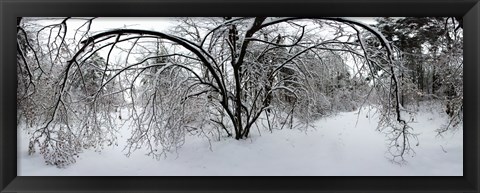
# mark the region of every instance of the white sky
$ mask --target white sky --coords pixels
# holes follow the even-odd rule
[[[109,17],[107,18],[99,18],[95,19],[92,25],[92,29],[101,31],[105,30],[123,28],[143,29],[150,30],[154,30],[164,32],[169,28],[174,27],[174,23],[171,21],[175,18],[165,17],[137,17],[133,18],[117,17]]]
[[[175,18],[169,17],[108,17],[104,18],[96,18],[92,24],[91,28],[93,32],[105,31],[107,30],[123,28],[138,29],[153,30],[162,32],[166,32],[174,27],[175,27]],[[375,24],[376,22],[373,17],[348,17],[348,19],[356,20],[368,24]],[[76,23],[78,21],[73,20],[72,23]]]
[[[97,18],[93,21],[90,29],[90,33],[92,34],[113,29],[120,29],[124,28],[135,29],[141,29],[158,31],[163,32],[168,32],[168,30],[176,26],[175,18],[171,17],[105,17],[103,18]],[[76,30],[87,20],[72,19],[67,21],[68,28],[67,37],[72,38],[76,32],[78,33],[76,38],[80,38],[82,34]],[[375,18],[371,17],[348,17],[348,19],[354,20],[368,24],[376,24]],[[114,53],[110,61],[119,61],[124,59],[123,54],[119,53]],[[45,24],[58,23],[64,18],[60,18],[56,20],[49,20],[40,22],[38,23]],[[99,53],[102,57],[106,58],[109,51],[108,47],[103,49]],[[79,29],[86,30],[86,26]],[[133,57],[128,59],[130,63],[130,59],[135,60]],[[45,30],[45,33],[48,33],[48,30]],[[41,20],[42,18],[36,18]],[[352,66],[350,63],[348,66]],[[351,62],[345,61],[349,63]]]
[[[92,24],[91,29],[94,31],[103,31],[112,29],[127,28],[153,30],[164,32],[170,28],[175,26],[173,20],[176,18],[170,17],[106,17],[102,18],[96,18]],[[376,22],[374,17],[348,17],[348,19],[356,20],[368,24],[375,24]],[[81,23],[82,21],[75,20],[71,20],[69,24]]]

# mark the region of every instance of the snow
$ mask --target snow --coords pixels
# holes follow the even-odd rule
[[[25,176],[251,176],[410,176],[463,176],[463,133],[461,128],[453,133],[447,133],[442,137],[437,136],[435,130],[447,122],[446,116],[438,111],[423,107],[411,125],[419,135],[420,146],[415,147],[416,155],[406,157],[408,163],[401,165],[390,162],[386,153],[386,139],[384,135],[376,131],[377,119],[373,110],[363,109],[359,115],[358,111],[341,113],[320,119],[314,123],[315,129],[302,130],[296,129],[288,129],[268,131],[253,129],[251,138],[244,140],[235,140],[231,138],[209,141],[204,138],[193,136],[187,136],[186,143],[175,153],[168,154],[165,159],[156,160],[145,155],[145,151],[139,150],[127,158],[122,151],[130,132],[127,127],[121,128],[121,135],[119,139],[119,146],[107,147],[101,152],[89,150],[81,154],[76,163],[65,168],[60,169],[53,166],[45,165],[42,157],[37,153],[31,156],[27,154],[28,139],[23,130],[19,129],[18,138],[18,176]]]

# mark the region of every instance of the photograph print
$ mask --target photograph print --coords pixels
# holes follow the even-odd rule
[[[17,176],[463,176],[463,26],[461,17],[322,17],[312,18],[290,17],[84,17],[17,17]]]

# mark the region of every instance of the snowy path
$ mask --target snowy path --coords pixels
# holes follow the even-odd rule
[[[81,176],[138,176],[207,175],[276,175],[355,176],[390,176],[405,175],[409,176],[452,175],[463,176],[463,134],[461,130],[453,134],[448,134],[444,138],[436,137],[434,130],[444,123],[444,117],[430,112],[425,112],[418,116],[417,123],[411,124],[419,135],[420,145],[415,149],[417,156],[407,158],[408,164],[402,166],[391,163],[386,157],[385,137],[376,131],[377,120],[363,112],[358,117],[357,112],[347,112],[319,120],[315,124],[317,128],[308,132],[288,129],[276,130],[272,133],[263,130],[260,137],[257,129],[251,130],[253,135],[250,139],[238,141],[231,139],[225,139],[211,142],[212,146],[210,151],[209,142],[202,138],[188,137],[185,144],[178,152],[158,161],[146,156],[140,151],[133,153],[131,157],[127,158],[122,151],[127,135],[120,139],[118,147],[108,147],[100,153],[92,151],[82,153],[76,163],[64,169],[45,165],[40,155],[36,154],[32,156],[27,155],[27,141],[23,136],[19,136],[18,165],[18,176],[38,175]]]

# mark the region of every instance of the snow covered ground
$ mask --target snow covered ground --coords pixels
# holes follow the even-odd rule
[[[165,159],[157,160],[148,157],[141,151],[134,152],[130,157],[126,157],[122,151],[129,133],[125,128],[123,136],[119,138],[119,147],[108,147],[101,152],[89,151],[82,153],[75,164],[62,169],[46,165],[38,153],[31,156],[27,154],[28,140],[22,130],[18,134],[18,176],[215,176],[219,175],[234,176],[252,175],[273,176],[427,176],[463,176],[463,133],[461,129],[454,133],[448,133],[439,138],[434,130],[446,123],[446,115],[424,108],[411,125],[419,135],[420,146],[415,147],[416,156],[406,158],[408,163],[404,165],[393,164],[389,160],[386,153],[386,139],[384,135],[376,131],[377,121],[374,115],[365,110],[358,115],[357,111],[353,112],[347,112],[324,118],[315,122],[316,128],[305,131],[285,129],[281,130],[276,130],[272,133],[265,131],[259,132],[253,128],[251,138],[238,141],[230,138],[210,142],[204,138],[191,136],[187,137],[186,144],[175,153],[169,154]]]

